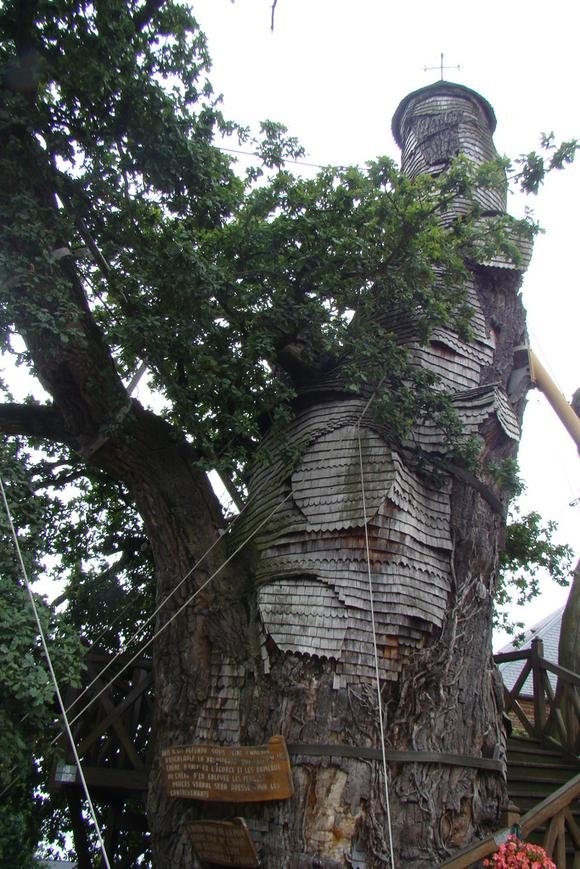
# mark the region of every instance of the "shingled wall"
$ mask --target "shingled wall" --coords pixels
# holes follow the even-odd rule
[[[362,488],[363,478],[381,678],[396,681],[408,651],[421,645],[444,621],[452,580],[452,542],[449,529],[451,480],[438,486],[420,477],[409,463],[407,450],[394,450],[367,408],[366,396],[347,397],[337,369],[304,392],[302,408],[287,431],[285,450],[266,438],[265,453],[271,457],[254,470],[248,504],[238,524],[236,540],[257,529],[277,506],[282,505],[256,534],[257,559],[255,575],[266,671],[273,648],[288,654],[316,656],[334,661],[335,687],[372,680],[375,672]],[[495,335],[485,316],[474,277],[466,288],[473,312],[471,341],[448,328],[436,330],[427,344],[420,341],[412,321],[393,308],[380,322],[410,349],[414,363],[437,373],[442,387],[451,394],[467,436],[497,431],[499,438],[518,439],[519,424],[502,384],[486,382],[494,357]],[[496,122],[488,103],[469,89],[442,82],[406,97],[394,117],[394,133],[403,151],[403,169],[410,174],[442,171],[459,152],[481,163],[497,155],[491,137]],[[419,447],[428,452],[444,452],[443,433],[429,420],[417,424],[406,447]],[[505,211],[505,192],[478,192],[481,207],[490,215]],[[522,261],[517,264],[501,257],[484,267],[521,269],[529,257],[529,247],[522,243]],[[457,217],[466,205],[458,199],[444,219]],[[284,458],[289,454],[300,455],[299,461]]]

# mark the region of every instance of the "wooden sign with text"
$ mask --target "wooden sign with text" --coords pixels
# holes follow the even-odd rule
[[[177,746],[165,749],[162,753],[162,766],[167,797],[226,802],[255,802],[288,799],[294,791],[289,759],[284,736],[273,736],[266,745],[254,746],[229,746],[209,745]]]
[[[242,869],[256,869],[260,864],[256,850],[245,822],[242,818],[234,818],[232,822],[210,821],[198,821],[190,823],[186,828],[194,850],[198,858],[203,861],[229,867],[242,867]]]

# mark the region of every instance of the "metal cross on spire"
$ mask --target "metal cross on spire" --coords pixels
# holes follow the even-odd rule
[[[444,66],[444,54],[445,53],[441,52],[440,57],[440,65],[437,67],[429,67],[425,66],[424,69],[425,72],[431,70],[440,69],[441,79],[443,82],[444,76],[444,69],[455,69],[460,70],[460,65],[454,66]]]

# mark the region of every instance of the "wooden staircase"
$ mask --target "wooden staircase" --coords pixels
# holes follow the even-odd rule
[[[571,758],[554,747],[548,747],[537,740],[527,737],[511,737],[508,742],[508,790],[510,801],[518,807],[521,814],[525,814],[580,772],[580,760]],[[574,814],[580,822],[580,805],[575,805]]]
[[[464,869],[481,866],[481,861],[495,852],[513,829],[522,839],[542,845],[559,869],[580,869],[580,759],[578,752],[580,737],[580,676],[544,659],[541,640],[535,639],[529,649],[494,656],[496,663],[521,660],[523,668],[512,690],[503,689],[506,709],[519,731],[507,740],[507,776],[510,805],[507,822],[509,826],[470,845],[440,864],[440,869]],[[533,680],[533,699],[522,696],[522,690],[529,676]],[[557,686],[555,691],[549,679],[550,673],[557,677]]]
[[[508,740],[508,790],[510,801],[519,809],[521,816],[526,816],[559,789],[580,773],[580,760],[530,737],[516,736]],[[566,869],[579,869],[580,859],[569,822],[561,831],[563,842],[560,847],[565,856]],[[526,838],[535,844],[544,845],[549,831],[549,820],[536,827]],[[574,825],[580,830],[580,799],[576,798],[567,806]],[[559,867],[563,861],[562,855],[558,863]]]
[[[580,676],[544,660],[541,645],[535,642],[531,649],[495,657],[524,660],[525,666],[513,689],[505,692],[506,708],[519,731],[509,738],[507,748],[507,774],[509,799],[519,810],[518,817],[511,816],[506,824],[520,823],[522,838],[545,846],[559,869],[580,869],[580,759],[577,753],[580,716]],[[87,659],[89,683],[82,693],[72,688],[66,698],[67,706],[74,704],[72,724],[76,741],[83,759],[85,775],[98,801],[110,808],[111,817],[107,826],[107,847],[113,854],[118,836],[127,829],[145,829],[143,806],[150,755],[149,738],[153,704],[151,662],[146,660],[119,660],[104,681],[101,674],[109,659],[92,651]],[[77,852],[86,856],[85,865],[89,866],[88,847],[84,842],[80,785],[72,759],[67,752],[67,743],[63,741],[63,760],[54,770],[51,789],[63,791],[70,806]],[[509,832],[509,827],[470,845],[440,865],[453,869],[482,865],[479,861],[495,852]],[[521,690],[529,673],[533,675],[534,695],[532,704],[521,696]],[[553,691],[548,678],[549,671],[558,677],[557,690]],[[90,703],[90,714],[78,715]]]

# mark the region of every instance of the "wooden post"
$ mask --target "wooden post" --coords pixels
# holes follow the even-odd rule
[[[543,736],[546,724],[546,709],[541,665],[540,660],[543,656],[543,641],[538,638],[532,640],[531,647],[531,657],[533,681],[534,724],[534,732],[536,737],[540,738]]]
[[[521,817],[521,811],[517,805],[510,801],[508,804],[506,812],[506,822],[505,826],[512,827],[519,824]]]

